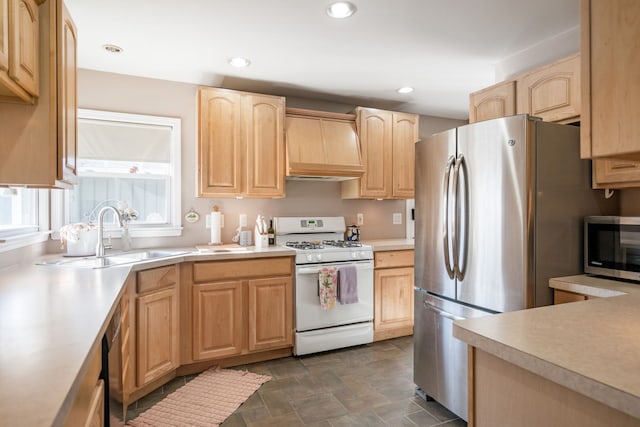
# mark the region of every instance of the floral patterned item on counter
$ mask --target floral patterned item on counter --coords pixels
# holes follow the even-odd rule
[[[335,307],[337,296],[337,267],[322,267],[319,273],[319,295],[321,308],[324,310],[328,310]]]
[[[79,239],[78,231],[83,230],[92,230],[96,228],[95,224],[89,223],[76,223],[72,224],[68,224],[61,227],[60,232],[61,249],[64,249],[65,245],[67,241],[78,241]]]

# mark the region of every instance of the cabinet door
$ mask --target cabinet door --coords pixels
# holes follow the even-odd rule
[[[376,340],[389,338],[404,335],[409,335],[413,333],[414,288],[414,269],[410,267],[402,268],[381,269],[374,271],[374,336]]]
[[[516,81],[506,81],[470,94],[469,99],[470,104],[469,109],[469,123],[475,122],[508,116],[516,114]]]
[[[246,196],[255,197],[284,197],[285,155],[284,132],[285,103],[284,98],[278,97],[254,95],[243,95],[242,104],[243,135],[246,140]]]
[[[38,96],[39,91],[38,66],[39,44],[39,12],[38,7],[34,0],[9,0],[9,17],[10,21],[9,30],[9,75],[23,88],[32,95]]]
[[[554,305],[573,302],[582,301],[586,300],[590,298],[585,295],[577,293],[555,289],[554,290]]]
[[[594,172],[593,176],[594,182],[594,188],[608,188],[612,189],[617,188],[636,187],[640,186],[640,161],[627,160],[621,159],[594,159],[593,164]]]
[[[201,360],[240,354],[242,350],[242,281],[229,281],[194,285],[192,290],[193,310],[193,360]]]
[[[415,156],[415,144],[418,140],[419,116],[414,114],[393,113],[392,160],[393,164],[392,171],[392,196],[396,198],[404,198],[409,199],[414,197],[414,178]]]
[[[8,70],[9,66],[9,0],[0,0],[0,71]]]
[[[248,325],[249,339],[249,351],[255,351],[292,346],[292,324],[293,314],[292,291],[292,281],[290,277],[281,277],[279,278],[271,278],[250,280],[248,286],[248,293],[249,321]]]
[[[361,180],[361,197],[382,198],[389,197],[391,193],[392,153],[392,137],[393,127],[392,112],[363,108],[358,110],[358,121],[359,127],[358,132],[360,139],[365,172]]]
[[[242,191],[242,165],[241,112],[241,95],[232,91],[207,88],[199,88],[199,94],[198,159],[199,163],[198,176],[198,196],[231,196],[240,195]]]
[[[530,114],[539,117],[544,121],[557,122],[569,122],[578,120],[581,113],[580,68],[580,58],[578,54],[555,62],[519,77],[517,81],[517,112]]]
[[[99,380],[96,386],[91,400],[89,409],[89,413],[85,422],[84,427],[103,427],[105,419],[104,408],[104,380]]]
[[[77,31],[74,23],[64,3],[62,3],[61,18],[58,22],[59,28],[57,32],[59,53],[57,57],[58,77],[58,132],[57,136],[58,146],[58,180],[68,184],[75,184],[77,180],[77,41]]]
[[[640,2],[636,0],[621,0],[597,1],[581,0],[581,44],[583,87],[583,116],[581,120],[581,154],[582,158],[593,157],[604,157],[640,153],[640,86],[640,56],[637,52],[640,48]]]
[[[174,287],[165,290],[148,294],[137,298],[137,386],[142,386],[175,369],[178,365],[178,318],[177,291]]]

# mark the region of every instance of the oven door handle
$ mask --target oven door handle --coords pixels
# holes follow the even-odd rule
[[[358,262],[339,264],[328,264],[321,267],[304,267],[296,269],[296,273],[304,275],[309,274],[319,274],[322,267],[337,267],[351,265],[355,265],[359,269],[367,268],[373,269],[373,263],[369,261],[365,262]]]

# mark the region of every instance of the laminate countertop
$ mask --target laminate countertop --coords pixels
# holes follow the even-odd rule
[[[0,421],[2,425],[37,427],[38,426],[62,426],[82,380],[97,349],[123,291],[123,286],[130,272],[186,261],[200,261],[287,256],[293,256],[295,252],[287,248],[274,247],[265,249],[249,248],[239,252],[200,253],[194,250],[175,256],[106,268],[72,268],[61,266],[22,264],[0,269]],[[33,262],[51,262],[62,257],[58,255],[44,257]]]
[[[640,291],[640,285],[595,278],[585,275],[551,279],[558,288],[583,293],[591,286],[591,291],[599,294],[602,298],[487,316],[478,318],[455,321],[453,333],[460,340],[538,375],[634,417],[640,418]]]

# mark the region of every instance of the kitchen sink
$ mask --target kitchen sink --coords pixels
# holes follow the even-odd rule
[[[136,252],[128,252],[112,254],[100,258],[94,257],[87,257],[70,259],[68,258],[51,260],[40,262],[37,265],[44,265],[66,267],[89,268],[104,268],[113,266],[172,257],[187,253],[186,251],[174,250],[148,250]]]

